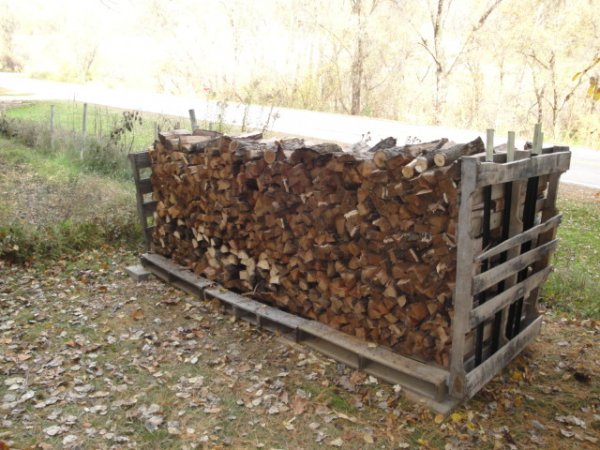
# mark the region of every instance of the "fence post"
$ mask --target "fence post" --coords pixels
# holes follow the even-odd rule
[[[80,152],[80,159],[83,160],[83,157],[86,145],[87,131],[87,103],[84,103],[83,106],[82,128],[82,133],[83,139],[82,146]]]
[[[194,109],[189,109],[189,115],[191,124],[192,132],[198,128],[197,122]]]
[[[154,125],[154,139],[155,141],[158,140],[159,131],[159,126],[157,122],[155,120]]]
[[[53,149],[54,145],[54,136],[55,116],[55,105],[50,105],[50,148]]]

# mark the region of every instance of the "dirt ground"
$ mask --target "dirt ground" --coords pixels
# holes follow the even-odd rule
[[[596,448],[600,434],[600,351],[598,345],[600,321],[572,321],[547,313],[541,337],[473,399],[447,418],[431,414],[426,408],[403,399],[402,390],[355,371],[300,346],[283,343],[277,336],[233,319],[207,303],[198,304],[191,297],[155,279],[138,284],[126,276],[123,268],[136,259],[129,253],[104,249],[54,264],[45,269],[0,265],[0,439],[11,448],[314,448],[322,446],[349,448]]]
[[[584,202],[596,203],[600,203],[600,190],[583,186],[561,183],[559,189],[559,199],[564,200],[574,200]]]

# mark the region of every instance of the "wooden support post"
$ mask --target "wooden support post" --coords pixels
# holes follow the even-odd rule
[[[154,125],[154,141],[157,141],[160,130],[158,123],[155,120]]]
[[[508,133],[507,150],[507,162],[511,162],[514,161],[515,155],[515,132],[513,131],[509,131]]]
[[[562,172],[557,172],[550,175],[546,199],[545,207],[542,212],[541,223],[545,223],[557,215],[558,211],[556,207],[556,203],[559,181]],[[535,319],[539,315],[538,306],[538,300],[539,288],[536,288],[527,299],[525,321],[529,322]],[[555,239],[558,227],[554,227],[538,236],[538,245],[543,245]],[[534,271],[540,271],[549,266],[551,255],[547,255],[534,265]]]
[[[457,242],[457,266],[456,283],[453,300],[454,306],[454,315],[452,321],[452,331],[453,335],[451,352],[449,390],[453,397],[462,398],[464,394],[466,372],[464,363],[465,349],[465,341],[470,314],[473,304],[472,289],[473,271],[474,242],[470,232],[473,212],[473,195],[475,191],[478,165],[477,157],[463,157],[461,172],[461,191],[459,211],[459,220]]]
[[[527,230],[533,227],[535,222],[537,197],[539,182],[539,174],[528,179],[523,214],[523,230]],[[521,325],[521,317],[523,309],[524,298],[520,298],[509,308],[508,325],[506,332],[508,339],[511,339],[519,333]],[[536,157],[541,154],[543,143],[543,134],[541,130],[541,123],[535,124],[532,153],[532,157]],[[533,241],[527,241],[521,247],[521,254],[525,253],[529,251],[533,245]],[[527,268],[518,273],[517,281],[521,283],[527,276]]]
[[[520,187],[515,192],[513,182],[507,182],[504,186],[504,203],[502,226],[502,241],[504,242],[510,238],[515,231],[511,225],[513,224],[513,214],[517,214],[520,191]],[[505,344],[507,340],[506,335],[504,331],[506,327],[506,310],[502,309],[495,314],[493,326],[491,352],[492,354],[496,352],[500,346]],[[513,162],[515,157],[515,132],[509,130],[507,142],[507,163]],[[499,284],[499,292],[505,291],[511,284],[506,280]],[[501,253],[500,264],[505,263],[508,259],[508,252]],[[517,208],[512,208],[515,203]]]
[[[486,159],[485,157],[486,162],[491,162],[493,161],[494,139],[494,129],[487,129],[486,132]]]
[[[533,140],[532,151],[531,151],[533,155],[538,155],[541,153],[543,136],[541,130],[541,123],[537,123],[534,128],[534,135]]]
[[[485,249],[490,243],[491,238],[490,233],[490,228],[492,192],[492,186],[490,185],[483,188],[484,205],[482,231],[482,245]],[[477,326],[475,344],[475,366],[479,366],[483,360],[484,323]],[[494,162],[494,129],[488,129],[486,135],[486,149],[485,162]],[[486,292],[481,292],[478,296],[479,305],[485,303],[486,299]],[[488,260],[483,260],[481,266],[481,272],[487,271],[490,265]]]
[[[196,119],[195,110],[193,109],[189,109],[189,114],[191,125],[192,131],[198,129],[197,121]]]

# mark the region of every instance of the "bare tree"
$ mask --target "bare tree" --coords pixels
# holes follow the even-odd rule
[[[550,50],[549,55],[545,59],[538,55],[536,51],[532,49],[528,55],[531,62],[531,68],[535,91],[538,114],[537,121],[542,122],[543,103],[550,108],[552,132],[555,137],[559,135],[559,119],[562,112],[586,78],[585,75],[589,72],[597,65],[600,60],[600,48],[592,57],[590,63],[585,66],[583,70],[575,75],[568,86],[561,86],[558,79],[557,56],[555,50]],[[538,73],[541,71],[545,76],[541,81]]]
[[[468,52],[478,33],[484,26],[489,17],[504,0],[493,0],[472,25],[467,33],[462,36],[459,50],[452,56],[447,55],[444,44],[444,40],[446,32],[446,21],[452,4],[452,0],[437,0],[429,8],[429,15],[431,27],[431,38],[429,39],[422,35],[414,25],[410,22],[419,38],[419,44],[431,58],[435,67],[435,87],[433,120],[434,124],[440,124],[447,95],[447,89],[448,79],[466,53]],[[396,0],[397,4],[401,0]]]

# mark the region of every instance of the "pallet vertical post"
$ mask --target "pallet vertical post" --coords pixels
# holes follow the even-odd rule
[[[473,240],[470,232],[473,206],[473,195],[476,189],[477,159],[473,157],[464,157],[462,161],[461,176],[461,188],[457,245],[457,263],[456,284],[453,301],[454,305],[454,314],[452,324],[453,333],[450,363],[450,373],[449,388],[451,396],[463,398],[466,372],[464,363],[465,349],[465,341],[468,324],[469,314],[473,306],[472,288],[473,272]]]
[[[195,110],[193,109],[189,109],[189,114],[192,131],[198,129],[197,121],[196,119]]]
[[[482,231],[482,246],[487,247],[491,241],[490,232],[490,225],[492,204],[492,185],[483,187],[484,205]],[[484,338],[485,326],[482,322],[477,328],[476,333],[475,356],[475,365],[478,366],[483,360],[483,344]],[[485,161],[493,164],[494,158],[494,129],[487,129],[486,134],[486,148]],[[486,301],[486,293],[483,292],[478,295],[478,301],[480,305]],[[486,271],[490,264],[488,260],[484,260],[481,264],[481,272]]]
[[[510,197],[515,200],[512,201],[508,212],[509,220],[507,234],[507,240],[517,235],[522,231],[523,225],[520,215],[520,204],[519,200],[525,183],[523,180],[517,180],[510,183]],[[505,345],[508,341],[506,333],[507,322],[508,318],[506,309],[501,311],[500,340],[500,346]],[[508,132],[507,153],[507,162],[513,162],[515,159],[515,150],[514,146],[515,138],[515,132]],[[518,256],[520,250],[518,246],[515,246],[506,252],[506,260],[510,260]],[[516,284],[516,274],[504,280],[504,290],[509,289]]]

